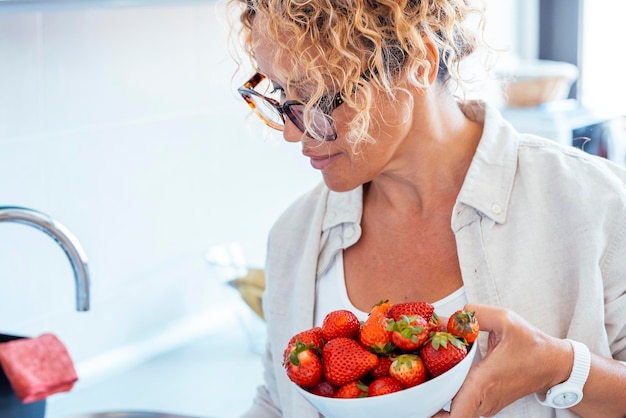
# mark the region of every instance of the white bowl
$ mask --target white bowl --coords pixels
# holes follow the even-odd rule
[[[295,384],[297,391],[326,418],[343,418],[347,417],[376,418],[393,416],[395,418],[430,418],[446,406],[456,394],[464,381],[475,356],[478,344],[473,344],[467,356],[453,368],[439,376],[425,382],[417,386],[389,394],[380,396],[352,399],[345,399],[324,397],[313,394]]]

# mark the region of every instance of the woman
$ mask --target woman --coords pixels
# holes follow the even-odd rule
[[[463,0],[299,0],[232,0],[242,8],[241,20],[246,49],[258,72],[239,91],[269,126],[282,130],[285,140],[300,145],[314,168],[321,172],[324,182],[294,203],[277,221],[269,237],[264,308],[268,329],[268,347],[265,358],[265,382],[246,417],[317,417],[317,413],[294,390],[282,366],[282,352],[291,336],[320,322],[328,311],[347,308],[362,315],[383,298],[393,302],[429,301],[446,314],[463,307],[475,311],[484,333],[478,341],[481,360],[475,364],[448,411],[438,415],[457,417],[497,416],[504,417],[624,417],[626,413],[626,290],[626,171],[617,165],[538,137],[518,134],[490,105],[459,99],[450,92],[463,81],[458,72],[460,62],[479,45],[467,26],[468,16],[483,15]],[[564,381],[571,390],[552,401],[551,396],[561,391]]]

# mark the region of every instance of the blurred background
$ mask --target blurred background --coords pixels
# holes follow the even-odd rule
[[[65,225],[80,241],[88,258],[92,284],[90,312],[76,312],[73,273],[67,259],[56,243],[36,229],[12,223],[0,223],[0,333],[29,337],[52,331],[66,344],[81,378],[72,392],[49,397],[47,418],[57,418],[77,413],[132,408],[219,417],[236,416],[246,409],[261,378],[259,351],[263,336],[263,324],[226,282],[263,266],[266,234],[278,213],[321,179],[296,147],[262,127],[235,91],[250,75],[233,61],[225,3],[221,0],[0,0],[0,206],[21,206],[39,210]],[[624,67],[624,55],[614,52],[626,31],[622,21],[626,5],[608,0],[488,0],[487,38],[503,54],[500,67],[508,77],[514,77],[518,62],[533,63],[538,59],[571,63],[578,71],[561,96],[523,107],[512,106],[502,94],[501,77],[488,78],[480,96],[494,103],[523,130],[534,131],[569,142],[582,133],[603,131],[595,152],[624,164],[622,145],[626,87],[617,70]],[[531,79],[541,68],[531,65]]]

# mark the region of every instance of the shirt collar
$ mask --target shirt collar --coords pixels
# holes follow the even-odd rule
[[[328,200],[326,210],[326,215],[323,220],[322,231],[326,231],[334,227],[343,223],[360,223],[362,212],[362,199],[363,191],[362,186],[347,192],[339,192],[329,191]]]
[[[461,106],[466,116],[472,120],[483,124],[483,133],[459,194],[457,198],[457,202],[470,206],[499,223],[505,222],[509,206],[513,183],[517,167],[518,153],[518,135],[511,125],[502,118],[497,110],[482,102],[469,102]]]
[[[325,274],[332,260],[337,252],[352,245],[359,239],[361,231],[359,225],[361,219],[362,209],[362,186],[347,192],[337,192],[329,191],[326,207],[326,212],[323,220],[322,229],[322,234],[320,238],[320,250],[318,258],[317,276]]]

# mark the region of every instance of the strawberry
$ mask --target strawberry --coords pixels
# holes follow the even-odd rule
[[[373,352],[379,354],[386,354],[392,351],[394,347],[391,342],[392,332],[387,330],[387,318],[385,313],[380,310],[375,310],[369,314],[369,315],[365,322],[362,324],[359,336],[359,342]]]
[[[300,332],[293,336],[289,341],[287,347],[284,351],[283,359],[283,363],[287,362],[298,341],[304,344],[310,344],[312,349],[316,350],[320,353],[323,346],[322,332],[321,327],[316,327]]]
[[[360,379],[376,366],[378,359],[376,355],[370,352],[362,346],[357,341],[344,337],[338,337],[327,342],[322,351],[323,365],[323,376],[331,385],[339,387],[351,381],[355,381]]]
[[[308,391],[319,396],[328,397],[334,397],[336,390],[331,384],[324,380],[320,380],[317,385],[308,388]]]
[[[313,348],[313,344],[306,344],[296,340],[295,346],[290,352],[287,360],[283,364],[290,380],[303,387],[311,387],[318,384],[322,376],[322,363],[320,358]]]
[[[474,312],[470,312],[463,310],[458,310],[452,315],[450,317],[447,323],[447,331],[457,337],[466,339],[467,343],[472,344],[476,339],[479,333],[479,325]]]
[[[426,321],[430,321],[435,309],[433,305],[427,302],[406,302],[402,303],[399,303],[392,306],[387,313],[388,318],[394,319],[396,321],[400,320],[402,316],[406,316],[410,317],[418,315],[422,316]]]
[[[375,380],[369,385],[368,394],[369,397],[384,395],[402,390],[403,388],[402,384],[394,378],[390,376],[384,376],[386,377],[381,377]]]
[[[323,339],[328,341],[334,338],[339,337],[355,338],[358,336],[360,329],[360,322],[356,315],[352,312],[347,310],[336,310],[338,311],[333,311],[325,316],[321,329]]]
[[[297,339],[306,344],[311,344],[316,347],[321,349],[323,346],[322,331],[321,327],[316,327],[300,332],[294,335],[290,340],[288,344],[295,343]]]
[[[401,350],[406,351],[417,351],[429,337],[429,329],[428,322],[422,316],[418,315],[409,317],[402,315],[401,319],[395,321],[392,319],[387,319],[388,326],[387,330],[392,332],[392,343]]]
[[[359,398],[366,397],[368,392],[368,387],[360,381],[352,381],[340,387],[336,392],[334,396],[336,398]]]
[[[440,317],[438,316],[436,312],[434,312],[429,322],[429,332],[445,332],[447,331],[446,326],[442,321]]]
[[[434,332],[421,350],[420,355],[431,377],[437,377],[457,364],[467,356],[467,349],[464,341],[460,340],[451,334],[446,332]]]
[[[388,356],[382,355],[378,357],[378,362],[376,366],[370,371],[370,376],[375,379],[381,377],[385,376],[389,376],[389,370],[392,363],[392,359]]]
[[[402,354],[395,358],[390,368],[390,375],[400,382],[404,388],[412,387],[422,383],[426,380],[426,370],[422,359],[416,354]]]
[[[370,309],[369,315],[370,315],[377,312],[381,312],[385,314],[386,314],[393,305],[392,303],[387,300],[381,300]]]

